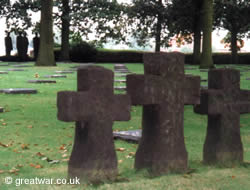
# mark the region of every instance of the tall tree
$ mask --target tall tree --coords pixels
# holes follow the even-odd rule
[[[53,0],[42,0],[41,3],[41,14],[40,33],[40,44],[38,56],[35,66],[56,66],[54,55],[54,51],[53,49],[54,45],[53,38],[53,21],[52,14],[53,4]]]
[[[219,26],[229,31],[229,35],[226,37],[230,37],[231,55],[231,64],[238,64],[238,51],[239,47],[237,47],[237,42],[242,40],[242,38],[247,36],[248,35],[246,34],[250,32],[250,5],[249,1],[241,0],[235,0],[227,1],[215,0],[215,17],[216,21],[221,25]]]
[[[171,22],[170,26],[168,27],[170,32],[170,36],[175,36],[175,35],[179,36],[188,43],[192,43],[193,41],[193,64],[200,64],[201,44],[201,13],[202,1],[200,0],[185,0],[187,1],[179,0],[172,0],[172,4],[170,5],[169,12],[168,16],[169,15]],[[192,35],[194,39],[190,40],[190,38]]]
[[[61,30],[61,47],[60,56],[59,60],[62,61],[66,61],[70,60],[69,53],[70,46],[69,43],[70,25],[70,11],[69,0],[62,0],[62,12],[61,19],[62,23]]]
[[[212,39],[213,21],[213,0],[203,0],[202,11],[202,24],[203,38],[202,51],[200,63],[200,68],[212,68],[214,67],[213,63],[212,54]]]
[[[134,36],[137,41],[138,44],[142,46],[147,45],[151,38],[155,39],[155,51],[160,51],[160,47],[162,46],[166,47],[169,45],[168,40],[168,32],[167,28],[168,24],[167,16],[168,12],[167,10],[169,2],[165,0],[133,0],[133,4],[129,6],[127,10],[129,18],[129,23],[131,27],[131,32],[133,37]]]

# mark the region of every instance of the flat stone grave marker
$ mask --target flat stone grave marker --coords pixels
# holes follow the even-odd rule
[[[56,83],[56,81],[54,80],[29,80],[28,83],[39,83],[37,84],[46,83]]]
[[[113,72],[118,73],[132,73],[128,70],[116,70]]]
[[[85,67],[94,65],[96,63],[87,63],[85,64],[81,64],[76,66],[72,66],[69,68],[76,68],[76,69]]]
[[[126,77],[128,75],[123,73],[118,73],[116,74],[115,72],[115,77]]]
[[[118,79],[120,80],[117,79],[115,80],[114,81],[114,82],[125,83],[126,83],[126,79]]]
[[[57,75],[45,75],[44,78],[67,78],[67,76],[65,75],[55,74]]]
[[[71,70],[69,71],[70,70],[67,70],[63,71],[55,71],[55,73],[60,74],[72,74],[76,72]]]
[[[71,178],[78,177],[82,181],[87,181],[93,183],[116,179],[118,173],[117,164],[117,158],[114,145],[112,126],[114,121],[126,121],[130,120],[130,97],[127,95],[114,95],[114,85],[113,83],[114,75],[111,70],[98,66],[91,66],[79,69],[78,68],[77,77],[77,92],[71,91],[67,91],[59,92],[57,97],[58,119],[62,121],[69,122],[76,121],[75,137],[72,151],[68,167],[68,176]]]
[[[36,94],[37,92],[37,90],[36,89],[26,88],[10,88],[8,89],[0,89],[0,93],[11,94]]]
[[[127,66],[123,65],[119,66],[121,65],[114,65],[114,69],[128,69]]]
[[[0,74],[8,74],[8,72],[4,71],[0,71]]]
[[[196,105],[194,108],[194,112],[208,116],[207,132],[206,139],[204,144],[203,153],[203,159],[204,163],[213,164],[221,164],[227,166],[232,166],[236,163],[243,163],[243,147],[240,134],[240,114],[250,112],[250,90],[240,90],[240,72],[234,69],[214,69],[209,71],[208,76],[208,90],[201,90],[201,100],[200,105]]]
[[[116,90],[125,91],[126,90],[126,86],[115,86],[114,89]]]
[[[0,66],[9,66],[9,64],[0,64]]]
[[[17,68],[28,67],[34,67],[31,65],[24,65],[20,64],[22,65],[10,65]]]
[[[141,138],[142,132],[142,130],[140,129],[138,130],[131,130],[125,131],[113,132],[113,135],[115,139],[118,139],[127,141],[131,142],[138,143]]]
[[[8,69],[8,71],[26,71],[23,69],[13,68],[9,68],[11,69]]]
[[[209,80],[207,79],[201,79],[201,82],[207,82]]]
[[[197,70],[199,68],[189,67],[185,67],[185,70]]]
[[[4,110],[3,107],[0,107],[0,112],[1,114]]]
[[[200,88],[203,89],[207,89],[208,87],[208,85],[202,84],[201,84]]]
[[[200,76],[186,76],[184,73],[184,54],[175,52],[173,53],[164,53],[148,53],[143,55],[144,69],[144,75],[132,74],[127,76],[127,92],[131,99],[132,105],[143,105],[142,120],[142,136],[135,157],[135,169],[148,169],[154,175],[159,175],[171,172],[184,172],[187,170],[188,158],[184,140],[183,124],[184,116],[184,105],[190,105],[199,104],[200,100]]]
[[[206,69],[200,69],[200,72],[208,72],[210,70]]]

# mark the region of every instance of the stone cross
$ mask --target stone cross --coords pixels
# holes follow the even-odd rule
[[[132,105],[143,105],[142,127],[143,125],[142,135],[136,155],[135,160],[135,168],[139,169],[145,168],[150,169],[153,175],[159,175],[163,173],[185,171],[187,168],[187,153],[184,141],[183,122],[184,104],[199,104],[200,98],[200,77],[195,77],[189,76],[185,77],[184,72],[184,55],[180,53],[148,53],[143,55],[145,75],[137,75],[135,74],[127,76],[127,92],[131,97]]]
[[[215,69],[209,71],[208,76],[208,90],[201,90],[201,104],[194,107],[194,112],[202,114],[208,114],[208,122],[207,133],[203,151],[203,159],[204,163],[211,164],[219,163],[225,165],[230,165],[236,162],[243,162],[243,146],[241,141],[240,130],[240,113],[250,113],[250,91],[244,90],[240,90],[240,72],[236,70],[232,69]]]
[[[114,95],[113,90],[113,80],[114,76],[112,71],[98,66],[88,66],[78,70],[77,76],[78,92],[69,91],[59,92],[57,101],[58,111],[58,119],[67,122],[76,121],[75,137],[74,144],[68,168],[69,177],[78,177],[84,181],[98,182],[106,180],[113,180],[117,174],[117,159],[114,146],[112,129],[113,121],[128,121],[130,118],[130,99],[128,95]]]

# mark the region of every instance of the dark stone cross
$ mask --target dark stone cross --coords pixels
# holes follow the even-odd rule
[[[187,168],[187,153],[184,141],[183,122],[184,104],[199,104],[200,98],[200,77],[185,76],[184,71],[184,55],[180,53],[148,53],[143,55],[145,75],[137,75],[135,74],[127,76],[127,92],[131,97],[132,105],[143,105],[142,128],[142,135],[136,155],[135,160],[135,169],[149,168],[153,175],[158,175],[170,172],[184,172]]]
[[[58,119],[67,122],[76,121],[75,137],[74,144],[68,167],[68,171],[69,177],[78,177],[84,181],[98,182],[106,180],[113,180],[117,174],[117,159],[114,146],[112,129],[113,121],[126,121],[130,120],[130,99],[128,95],[114,95],[113,82],[114,77],[112,71],[98,66],[89,66],[84,68],[78,69],[77,78],[78,92],[71,92],[69,91],[59,92],[57,101],[58,111]]]
[[[201,104],[194,107],[194,112],[202,114],[208,114],[208,120],[207,133],[203,151],[203,159],[204,163],[212,164],[217,163],[225,165],[230,165],[236,162],[243,162],[243,146],[241,141],[240,130],[240,113],[250,113],[250,91],[244,90],[240,90],[240,72],[234,69],[215,69],[209,71],[208,76],[208,90],[201,90]]]

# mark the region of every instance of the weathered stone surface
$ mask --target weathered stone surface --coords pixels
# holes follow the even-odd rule
[[[130,119],[130,99],[128,95],[114,95],[113,90],[113,71],[97,66],[91,66],[79,69],[77,75],[78,87],[78,92],[59,92],[57,101],[58,111],[58,119],[64,121],[76,121],[75,139],[73,148],[69,163],[68,172],[70,177],[78,177],[83,181],[87,180],[93,182],[97,182],[114,179],[118,173],[117,168],[117,159],[114,147],[112,127],[114,121],[126,121]]]
[[[37,92],[37,90],[36,89],[26,88],[11,88],[7,89],[2,89],[1,88],[0,93],[11,94],[36,94]]]
[[[144,70],[145,75],[137,75],[133,74],[127,76],[127,92],[131,97],[132,105],[143,105],[142,132],[142,137],[136,154],[135,163],[135,168],[138,169],[147,168],[155,175],[171,172],[184,172],[187,168],[187,154],[184,141],[183,128],[183,121],[184,103],[191,104],[195,104],[199,103],[200,85],[200,78],[198,77],[184,76],[184,58],[183,54],[177,53],[148,53],[143,56],[144,62]]]
[[[28,83],[40,83],[38,84],[45,83],[56,83],[56,81],[54,80],[29,80]]]
[[[55,74],[57,75],[45,75],[44,78],[67,78],[67,76],[65,75]]]
[[[124,140],[130,142],[138,143],[141,138],[142,130],[128,130],[130,131],[125,131],[113,132],[114,138],[117,139]]]
[[[4,71],[0,71],[0,74],[8,74],[8,72]]]
[[[240,113],[250,113],[250,91],[244,90],[240,90],[240,72],[236,70],[232,69],[215,69],[209,71],[208,76],[208,90],[201,90],[201,104],[194,107],[194,112],[202,114],[208,114],[208,120],[207,133],[203,153],[203,159],[205,163],[211,164],[218,163],[226,165],[230,165],[235,162],[243,162],[243,146],[241,141],[240,132]]]

